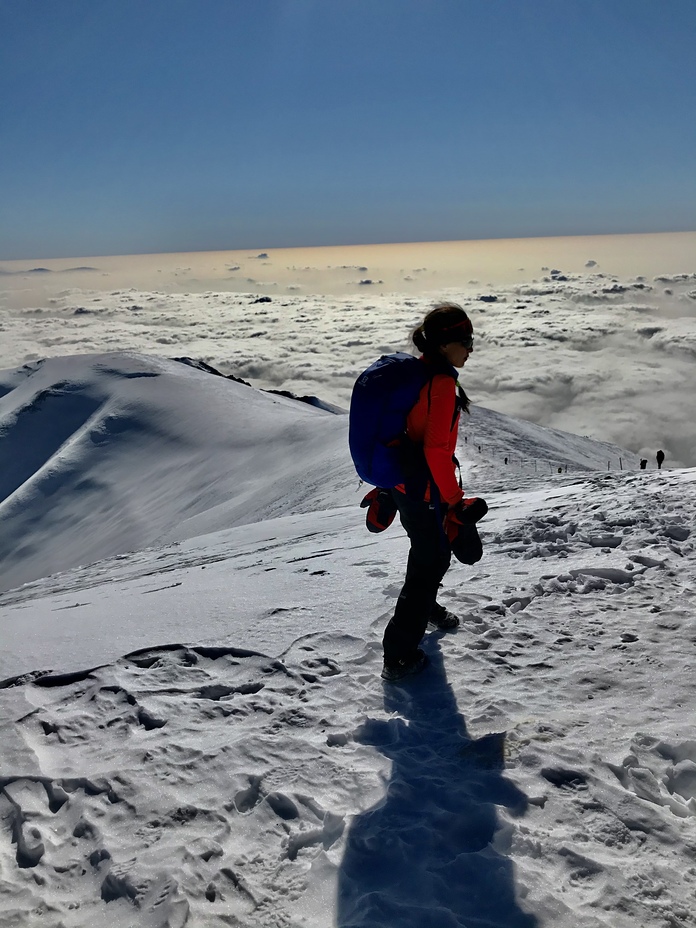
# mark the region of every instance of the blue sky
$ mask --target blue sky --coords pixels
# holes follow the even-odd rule
[[[383,242],[696,230],[696,4],[692,0],[151,0],[0,0],[0,259]]]

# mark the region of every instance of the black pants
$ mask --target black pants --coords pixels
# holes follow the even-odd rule
[[[398,508],[401,522],[411,542],[404,585],[398,598],[394,615],[387,626],[383,639],[384,657],[385,663],[391,664],[412,658],[425,632],[430,613],[435,605],[439,586],[450,564],[451,551],[442,527],[443,508],[431,508],[430,503],[412,499],[394,489],[392,493]]]

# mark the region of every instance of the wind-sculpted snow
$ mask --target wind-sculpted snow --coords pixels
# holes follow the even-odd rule
[[[4,763],[0,783],[3,926],[133,926],[370,928],[379,925],[521,928],[657,928],[693,925],[696,746],[691,725],[693,698],[695,473],[550,474],[533,486],[490,494],[491,511],[481,526],[486,555],[474,570],[456,564],[446,578],[441,600],[463,618],[457,633],[430,633],[424,641],[432,666],[404,685],[382,684],[380,638],[400,586],[407,545],[397,526],[377,539],[366,532],[358,508],[300,514],[130,555],[45,579],[1,595],[8,649],[0,688]],[[90,648],[107,659],[79,662]]]
[[[169,361],[124,353],[51,359],[2,375],[6,391],[0,401],[0,588],[8,588],[50,573],[168,539],[189,537],[223,527],[348,501],[355,485],[354,472],[345,451],[345,425],[341,417],[286,398],[266,395],[255,389]],[[325,473],[332,472],[331,486],[326,486]]]

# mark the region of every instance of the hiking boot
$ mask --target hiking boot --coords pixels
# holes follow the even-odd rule
[[[428,624],[438,629],[447,631],[457,628],[460,624],[460,620],[458,616],[448,610],[440,604],[436,604],[430,614]]]
[[[420,673],[429,664],[429,659],[423,650],[419,648],[415,653],[414,657],[398,661],[392,664],[385,663],[381,675],[382,679],[388,682],[395,682],[405,677],[414,675]]]

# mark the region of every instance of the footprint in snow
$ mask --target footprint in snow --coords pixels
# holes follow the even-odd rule
[[[691,740],[669,742],[645,735],[638,735],[633,741],[630,752],[620,765],[608,764],[609,768],[624,787],[640,798],[658,806],[664,807],[680,818],[696,817],[696,742]]]

